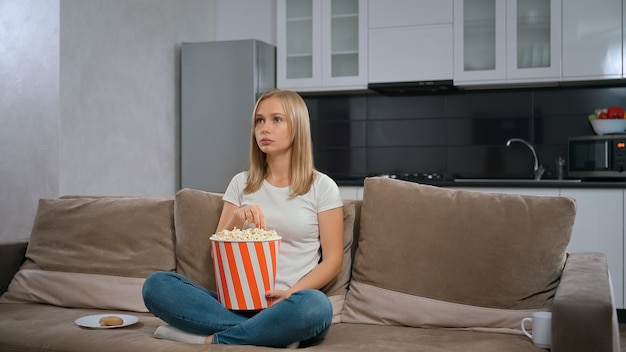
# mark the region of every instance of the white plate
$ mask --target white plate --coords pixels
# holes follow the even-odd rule
[[[82,317],[75,320],[76,324],[82,327],[94,328],[103,329],[118,328],[128,326],[134,324],[139,321],[138,317],[132,315],[118,314],[98,314],[96,315],[91,315]],[[124,320],[123,324],[114,326],[101,326],[99,320],[103,317],[107,316],[115,316]]]

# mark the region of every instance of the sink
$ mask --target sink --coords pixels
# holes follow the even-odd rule
[[[572,183],[581,182],[581,179],[565,179],[561,180],[553,179],[543,179],[539,180],[529,179],[469,179],[459,178],[454,180],[454,182],[480,183],[539,183]]]

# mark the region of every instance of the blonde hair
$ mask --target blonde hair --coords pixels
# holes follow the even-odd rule
[[[266,154],[260,150],[257,144],[255,134],[255,127],[257,110],[260,102],[272,97],[279,98],[285,111],[287,121],[292,139],[292,146],[290,180],[291,196],[303,195],[309,191],[314,180],[314,173],[312,145],[308,110],[305,102],[298,93],[288,90],[272,89],[262,94],[256,102],[252,116],[250,159],[250,168],[243,193],[253,193],[260,188],[267,175]]]

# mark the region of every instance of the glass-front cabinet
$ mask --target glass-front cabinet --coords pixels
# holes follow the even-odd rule
[[[561,0],[454,0],[454,36],[455,42],[454,55],[454,79],[456,84],[518,83],[547,81],[554,82],[560,80],[561,74]]]
[[[367,85],[367,0],[277,0],[277,87],[300,91],[317,91],[351,89],[365,89]]]

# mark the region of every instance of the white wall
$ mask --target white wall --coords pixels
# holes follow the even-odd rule
[[[0,0],[0,241],[6,242],[29,237],[38,198],[57,197],[59,172],[58,161],[59,87],[59,0]]]
[[[179,63],[179,46],[182,41],[207,41],[215,39],[215,0],[0,0],[0,243],[28,239],[39,198],[55,198],[64,194],[105,194],[174,195],[178,185]]]
[[[188,0],[182,1],[160,0],[107,1],[101,0],[61,0],[61,46],[61,69],[60,171],[59,194],[72,194],[173,195],[177,191],[179,156],[179,51],[181,42],[214,40],[214,3],[204,0]]]
[[[181,42],[241,39],[256,39],[275,44],[275,0],[0,0],[0,243],[29,238],[38,200],[70,194],[114,195],[173,195],[179,188],[180,57],[179,50]]]
[[[217,0],[216,7],[216,12],[218,15],[216,19],[216,40],[224,40],[255,39],[263,41],[269,44],[276,45],[276,0]]]

